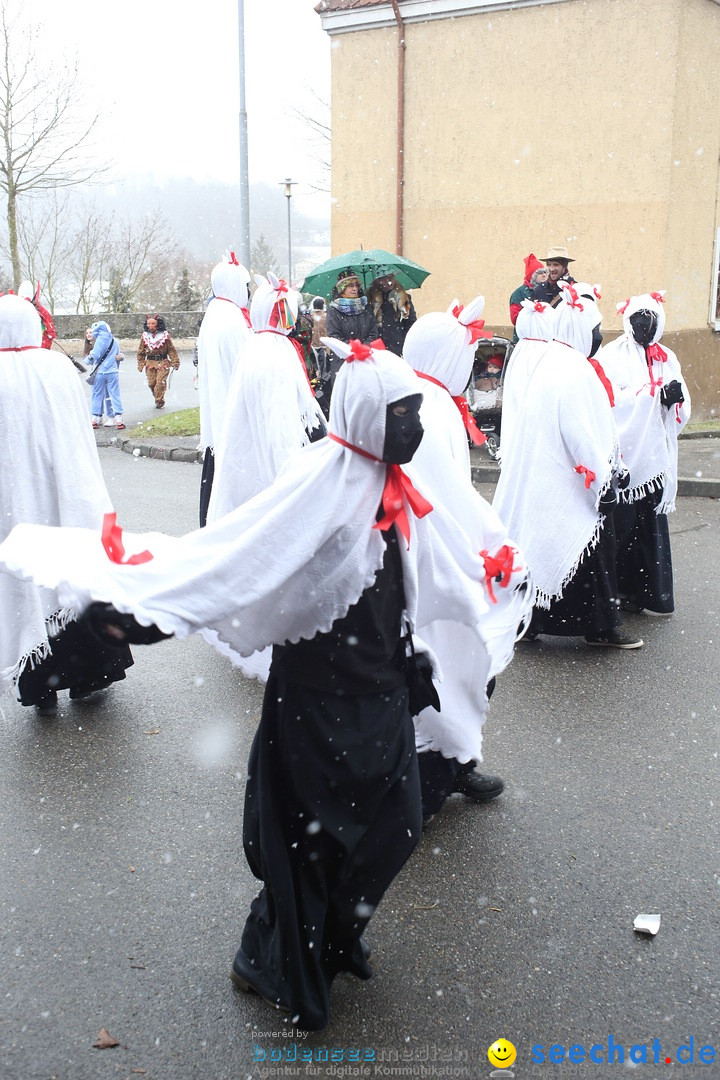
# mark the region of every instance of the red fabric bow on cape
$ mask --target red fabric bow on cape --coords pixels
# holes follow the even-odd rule
[[[591,470],[582,465],[575,466],[575,470],[579,475],[584,475],[585,479],[585,490],[589,489],[592,483],[596,478],[596,474]]]
[[[372,359],[372,350],[379,349],[385,350],[385,344],[379,337],[368,345],[364,344],[358,339],[350,339],[348,343],[350,350],[350,355],[347,357],[346,362],[361,361]]]
[[[102,544],[110,561],[120,565],[138,565],[154,559],[152,553],[148,550],[136,554],[126,559],[124,545],[122,541],[122,529],[117,523],[117,514],[113,512],[104,515],[101,536]]]
[[[433,506],[415,487],[399,465],[382,463],[380,459],[366,451],[350,443],[330,431],[328,438],[362,456],[381,464],[385,464],[386,476],[382,496],[383,518],[374,524],[372,528],[386,531],[395,523],[410,547],[410,528],[408,516],[405,506],[406,502],[417,518],[422,518],[433,510]]]
[[[471,339],[470,344],[474,344],[479,338],[492,338],[492,333],[484,331],[485,319],[479,319],[468,323],[460,323],[464,326],[471,332]],[[452,309],[452,313],[459,321],[459,316],[464,309],[464,305],[457,305]]]
[[[503,545],[492,557],[487,550],[482,550],[479,554],[484,560],[486,586],[492,603],[498,603],[493,591],[492,582],[498,578],[501,587],[506,588],[510,582],[512,573],[516,569],[513,564],[515,551],[508,545]]]

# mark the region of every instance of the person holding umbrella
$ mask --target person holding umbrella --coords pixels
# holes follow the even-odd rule
[[[372,309],[368,304],[368,299],[364,294],[360,278],[350,266],[339,273],[332,294],[332,299],[327,310],[327,336],[336,338],[347,344],[352,340],[358,340],[363,344],[368,345],[379,338],[379,329]],[[342,358],[330,353],[329,372],[323,386],[326,409],[329,405],[336,375],[342,363]]]
[[[373,311],[368,305],[368,299],[364,294],[360,278],[351,267],[340,272],[333,290],[333,298],[329,306],[327,318],[327,336],[336,338],[347,343],[352,339],[358,340],[363,344],[368,344],[379,337],[378,327]]]

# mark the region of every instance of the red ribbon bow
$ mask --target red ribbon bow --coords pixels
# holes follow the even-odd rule
[[[359,339],[351,339],[348,343],[350,350],[350,354],[347,358],[348,363],[355,361],[365,361],[372,358],[372,348],[376,346],[364,345]]]
[[[480,319],[467,323],[460,323],[471,332],[471,339],[470,344],[474,344],[479,338],[492,338],[492,333],[483,330],[485,323],[485,319]],[[464,309],[464,305],[457,305],[451,310],[454,317],[459,321],[459,316]]]
[[[279,296],[284,293],[288,293],[288,285],[284,279],[279,279],[278,286],[276,290]]]
[[[665,304],[664,296],[659,292],[654,292],[649,295],[657,302]]]
[[[618,304],[616,309],[618,314],[624,314],[630,302],[630,298],[628,298],[622,304]]]
[[[229,253],[229,264],[238,266],[240,265],[235,253],[231,250]]]
[[[540,314],[544,313],[547,306],[544,302],[540,301],[536,301],[534,304],[534,310]]]
[[[104,515],[103,520],[101,537],[102,543],[108,557],[111,561],[120,565],[138,565],[154,559],[152,553],[148,550],[136,554],[126,559],[124,546],[122,540],[122,529],[117,523],[117,514],[113,512]]]
[[[667,361],[668,355],[666,351],[660,344],[656,342],[647,347],[646,351],[646,355],[651,363],[655,361],[663,362]]]
[[[386,531],[395,523],[410,547],[410,529],[408,516],[405,507],[405,501],[417,517],[422,518],[433,510],[433,506],[415,487],[399,465],[386,464],[386,477],[382,497],[382,505],[385,516],[373,525],[374,529]],[[378,463],[385,464],[374,455],[350,443],[330,431],[327,437],[348,449]]]
[[[495,556],[491,556],[487,550],[482,550],[479,554],[484,560],[486,586],[492,603],[497,603],[493,588],[493,581],[499,579],[499,583],[502,588],[506,588],[510,582],[513,571],[517,569],[514,565],[515,550],[508,545],[504,545],[496,552]]]
[[[574,471],[581,475],[585,475],[585,490],[589,489],[591,485],[596,478],[596,474],[591,470],[582,465],[576,466]]]

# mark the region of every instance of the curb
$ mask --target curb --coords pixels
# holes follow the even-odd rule
[[[691,477],[678,477],[678,496],[689,497],[700,497],[720,499],[720,480]],[[500,471],[498,467],[490,465],[472,466],[472,483],[489,483],[496,484],[498,480]]]
[[[202,450],[179,447],[174,448],[149,444],[136,443],[129,439],[118,438],[115,444],[118,449],[137,457],[147,457],[152,459],[196,463],[202,463],[204,454]]]
[[[204,455],[202,450],[179,447],[174,448],[150,444],[136,443],[130,439],[117,437],[110,443],[124,452],[137,457],[145,457],[150,459],[202,464]],[[678,477],[678,496],[711,498],[720,499],[720,480],[695,477]],[[499,466],[489,463],[485,465],[473,465],[471,471],[472,481],[477,484],[486,483],[497,484],[500,471]],[[705,437],[709,436],[692,433],[686,438]]]

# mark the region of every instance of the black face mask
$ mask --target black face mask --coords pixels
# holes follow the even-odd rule
[[[629,316],[629,320],[632,330],[633,337],[638,344],[646,349],[652,342],[657,330],[658,322],[658,318],[656,313],[646,309],[642,309]]]
[[[602,343],[603,337],[600,324],[593,328],[592,335],[592,342],[590,354],[590,358],[594,356]]]
[[[423,398],[422,394],[415,394],[395,401],[387,406],[385,436],[382,458],[384,463],[401,465],[410,462],[423,437],[423,428],[418,414]]]

